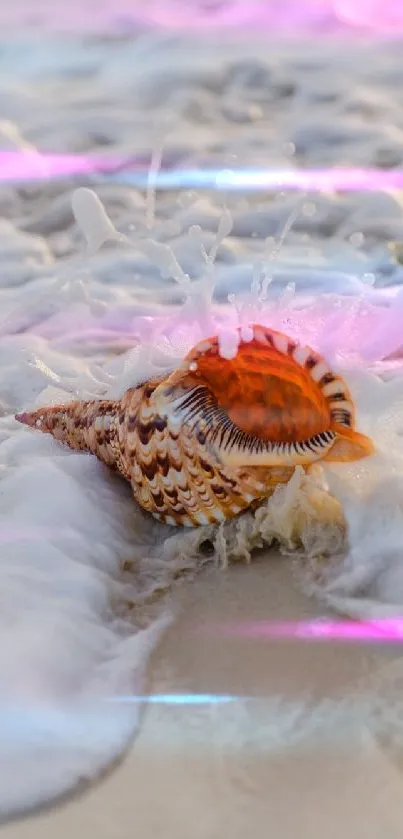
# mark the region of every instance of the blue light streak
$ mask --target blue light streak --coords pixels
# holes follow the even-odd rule
[[[142,696],[131,695],[116,697],[111,697],[107,702],[122,704],[131,704],[140,703],[147,704],[187,706],[202,705],[209,705],[227,704],[248,698],[235,695],[205,694],[153,694]]]

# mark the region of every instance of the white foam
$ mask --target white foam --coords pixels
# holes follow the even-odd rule
[[[0,727],[3,746],[0,759],[3,782],[0,800],[3,815],[45,802],[91,776],[119,754],[136,727],[137,706],[114,708],[108,700],[140,691],[142,666],[163,624],[156,624],[144,631],[113,614],[111,603],[137,597],[136,587],[121,581],[121,563],[132,556],[138,536],[136,514],[129,494],[91,457],[73,456],[55,446],[50,438],[17,432],[8,419],[1,421],[0,538],[2,543],[0,609]]]

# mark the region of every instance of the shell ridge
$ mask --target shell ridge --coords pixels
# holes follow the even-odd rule
[[[207,386],[196,383],[187,395],[182,394],[171,402],[171,410],[180,418],[181,422],[187,425],[193,433],[197,433],[202,423],[207,425],[206,434],[206,441],[219,448],[216,452],[219,457],[223,455],[245,454],[245,463],[250,456],[271,455],[275,461],[282,462],[285,452],[292,461],[293,454],[306,456],[310,453],[318,458],[324,455],[334,442],[336,434],[330,430],[319,435],[312,435],[301,441],[282,441],[264,440],[239,428],[222,408],[218,406],[217,401]]]
[[[304,346],[274,330],[267,328],[265,337],[270,340],[276,350],[284,355],[289,354],[298,365],[307,371],[315,385],[319,387],[328,404],[331,422],[349,428],[354,428],[355,420],[355,412],[350,392],[342,377],[333,373],[327,362],[319,353],[308,346]],[[254,333],[257,340],[261,340],[262,327],[258,327]],[[285,350],[284,339],[288,342]],[[341,406],[341,401],[346,404]],[[336,388],[336,392],[332,389]]]

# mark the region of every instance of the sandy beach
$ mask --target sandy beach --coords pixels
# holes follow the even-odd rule
[[[365,728],[346,719],[346,727],[324,717],[316,736],[302,736],[308,719],[297,720],[295,727],[302,735],[300,742],[274,741],[270,723],[270,699],[281,695],[281,702],[308,707],[308,717],[329,699],[339,706],[352,693],[359,680],[376,675],[394,656],[385,648],[228,640],[193,632],[194,625],[217,620],[259,620],[270,615],[278,618],[319,616],[318,608],[296,591],[285,559],[267,555],[249,567],[237,566],[226,572],[211,572],[180,591],[181,614],[156,653],[150,667],[151,692],[231,693],[258,697],[255,705],[242,702],[205,707],[148,706],[137,738],[119,767],[82,795],[39,816],[3,827],[4,839],[50,839],[57,836],[85,835],[89,839],[128,839],[134,835],[152,839],[207,839],[275,836],[279,839],[332,839],[344,835],[359,839],[376,839],[383,834],[392,839],[401,837],[401,774],[388,755],[380,750]]]

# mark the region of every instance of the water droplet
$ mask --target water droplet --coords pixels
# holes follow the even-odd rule
[[[74,191],[72,198],[72,208],[76,221],[82,232],[90,249],[96,251],[107,241],[114,240],[118,240],[122,238],[110,220],[103,204],[96,193],[92,190],[87,188],[79,188]]]
[[[248,110],[248,114],[251,120],[256,121],[262,118],[263,116],[263,111],[261,107],[259,105],[255,104],[251,104]]]
[[[284,144],[283,151],[286,156],[292,156],[294,155],[296,151],[296,147],[294,143],[293,142],[289,142]]]
[[[236,357],[239,345],[239,335],[237,331],[222,330],[218,335],[219,347],[219,353],[222,358],[229,360]]]
[[[202,228],[200,225],[193,225],[189,227],[188,234],[191,237],[199,238],[202,234],[203,233]]]
[[[316,206],[314,202],[307,202],[303,204],[302,211],[302,215],[306,217],[311,217],[315,215],[317,211],[317,210]]]
[[[359,247],[363,245],[365,241],[365,237],[363,233],[361,232],[355,232],[350,236],[349,240],[352,245],[356,247]]]
[[[244,342],[249,342],[253,340],[254,333],[252,327],[248,326],[242,326],[241,329],[241,337]]]

